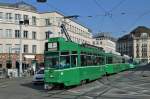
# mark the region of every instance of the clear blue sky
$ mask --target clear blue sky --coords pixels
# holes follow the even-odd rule
[[[79,22],[86,26],[92,30],[94,35],[97,32],[111,32],[113,36],[118,37],[130,32],[132,30],[138,26],[146,26],[150,28],[150,0],[47,0],[47,3],[45,3],[41,4],[36,2],[36,0],[22,0],[25,1],[27,3],[31,4],[36,7],[37,7],[39,11],[52,11],[57,10],[61,11],[64,15],[79,15],[80,17],[78,18]],[[17,1],[22,1],[20,0],[0,0],[0,2],[13,3]],[[88,16],[92,16],[93,17],[88,17]]]

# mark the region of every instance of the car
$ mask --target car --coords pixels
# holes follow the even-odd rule
[[[33,78],[33,84],[44,83],[44,69],[39,69],[41,70],[38,70],[35,74]]]

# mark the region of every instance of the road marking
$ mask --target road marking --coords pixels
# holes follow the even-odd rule
[[[5,88],[9,86],[7,85],[2,85],[4,86],[0,86],[1,88]]]
[[[4,83],[0,83],[0,86],[7,84],[5,81]]]
[[[8,85],[8,83],[4,82],[6,83],[0,83],[0,87],[3,88],[7,87]]]

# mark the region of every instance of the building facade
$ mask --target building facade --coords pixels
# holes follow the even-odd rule
[[[62,34],[60,26],[62,23],[65,24],[67,30],[71,38],[74,42],[81,43],[87,43],[92,44],[92,36],[90,30],[86,27],[75,21],[70,19],[64,19],[64,15],[61,14],[57,12],[49,12],[41,13],[37,11],[35,7],[24,2],[20,2],[18,3],[13,4],[5,3],[0,3],[0,68],[19,68],[19,59],[20,47],[21,45],[23,57],[22,55],[23,63],[23,68],[28,68],[31,64],[32,60],[36,60],[39,64],[40,63],[44,61],[43,52],[44,54],[44,44],[47,40],[48,38],[55,37],[66,37],[64,36],[66,35]],[[25,21],[23,20],[27,20],[27,24],[20,25],[19,21]]]
[[[107,52],[116,52],[116,42],[115,38],[114,38],[109,34],[111,33],[99,33],[95,35],[94,38],[93,45],[100,47],[101,47]]]
[[[118,39],[117,44],[117,52],[118,50],[121,54],[125,54],[129,55],[129,56],[137,59],[144,63],[149,63],[150,61],[150,42],[149,44],[150,40],[150,29],[146,27],[142,26],[140,26],[138,27],[132,31],[131,30],[130,34],[128,34]]]

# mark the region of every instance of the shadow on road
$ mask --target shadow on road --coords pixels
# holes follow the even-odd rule
[[[150,71],[150,64],[145,65],[138,66],[135,68],[131,70],[135,71]]]
[[[55,90],[66,90],[74,88],[75,86],[68,87],[60,86],[56,86],[50,90],[45,90],[44,87],[44,83],[34,84],[31,82],[27,83],[21,84],[21,86],[26,87],[37,90],[42,91],[40,92],[45,92]]]
[[[25,83],[20,85],[26,87],[33,89],[41,91],[44,91],[44,84],[43,83],[37,84],[33,84],[32,82],[28,82],[30,83]]]

